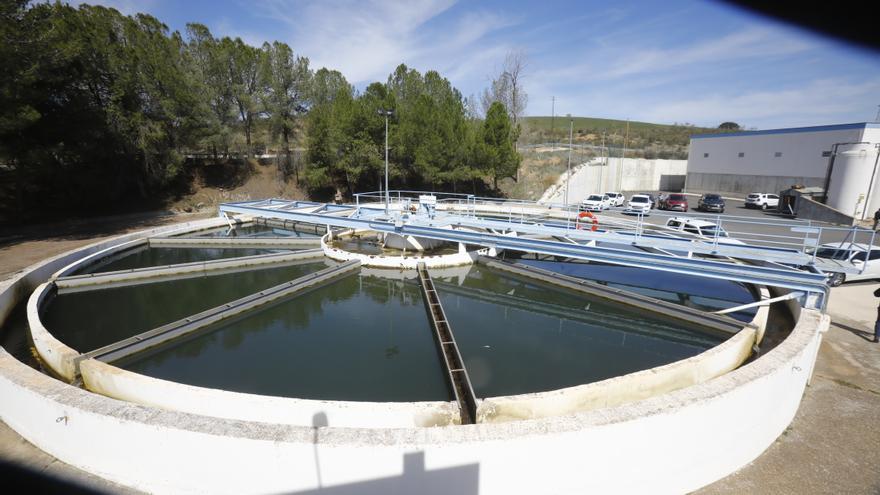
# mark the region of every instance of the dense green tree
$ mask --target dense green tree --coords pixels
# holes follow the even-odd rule
[[[400,64],[384,83],[374,82],[358,93],[337,70],[321,69],[312,74],[307,60],[279,41],[254,48],[239,39],[215,38],[203,24],[189,24],[183,37],[149,15],[126,16],[111,8],[10,0],[0,3],[0,145],[0,213],[55,209],[67,213],[85,212],[113,201],[161,196],[176,186],[188,161],[198,167],[198,155],[210,153],[216,162],[230,159],[229,147],[244,140],[248,158],[264,139],[280,148],[287,171],[293,144],[302,139],[306,146],[306,168],[303,180],[310,188],[332,190],[345,194],[382,187],[387,134],[390,147],[390,177],[395,187],[457,188],[462,182],[506,177],[518,159],[511,146],[511,125],[493,112],[482,123],[475,114],[475,102],[469,102],[437,71],[422,73]],[[381,110],[392,110],[387,131]]]
[[[224,155],[228,156],[231,142],[237,119],[233,104],[232,89],[225,58],[219,40],[213,37],[206,26],[199,24],[188,24],[187,29],[189,54],[195,78],[196,89],[200,94],[201,99],[207,104],[211,111],[206,122],[208,129],[206,136],[206,144],[210,147],[215,163],[218,159],[218,148],[224,150]]]
[[[259,93],[260,87],[260,68],[263,64],[264,53],[259,49],[245,44],[239,37],[234,40],[224,37],[220,44],[225,58],[224,62],[227,66],[232,98],[239,114],[239,118],[245,135],[247,158],[253,158],[252,138],[255,120],[260,111]]]
[[[489,108],[483,126],[480,147],[480,154],[485,170],[493,179],[493,184],[496,190],[499,178],[514,177],[518,168],[521,156],[514,150],[511,123],[504,105],[496,101]]]
[[[311,76],[308,58],[295,56],[288,45],[277,41],[271,44],[267,43],[263,45],[264,58],[261,75],[262,87],[261,93],[265,112],[273,135],[281,135],[285,158],[282,163],[285,174],[291,166],[290,150],[290,139],[296,127],[298,119],[307,109],[307,100]]]

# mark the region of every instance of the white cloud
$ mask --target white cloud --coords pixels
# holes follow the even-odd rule
[[[78,6],[83,4],[98,5],[118,10],[122,14],[130,16],[139,13],[147,13],[151,11],[156,4],[156,0],[87,0],[83,1],[75,1],[70,4]]]
[[[260,7],[263,17],[282,21],[289,31],[286,41],[298,52],[308,56],[315,68],[325,66],[339,70],[353,83],[358,84],[376,80],[384,81],[388,74],[401,62],[422,70],[437,69],[454,78],[471,77],[490,56],[497,56],[499,46],[485,43],[487,35],[512,24],[507,17],[493,13],[472,11],[458,14],[449,12],[454,5],[453,0],[426,0],[399,2],[338,0],[313,3],[307,3],[296,0],[274,0]]]
[[[641,118],[656,122],[693,121],[707,125],[730,120],[751,126],[768,127],[807,125],[849,122],[855,120],[869,120],[875,107],[866,103],[880,93],[880,78],[862,82],[855,82],[845,79],[828,79],[813,81],[799,87],[792,87],[776,90],[762,90],[733,94],[716,93],[711,95],[663,103],[646,110]],[[863,115],[854,119],[853,115]]]

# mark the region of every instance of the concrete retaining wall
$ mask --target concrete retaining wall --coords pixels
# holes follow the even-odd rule
[[[857,223],[853,217],[831,207],[804,196],[797,197],[794,210],[797,217],[801,219],[809,219],[841,225],[851,226]]]
[[[573,168],[569,188],[569,203],[579,203],[589,194],[613,191],[654,191],[661,190],[676,191],[683,183],[687,168],[687,160],[658,160],[609,158],[606,165],[604,159],[598,158]],[[564,199],[567,175],[563,174],[554,186],[547,189],[539,201],[543,203],[562,203]]]
[[[744,196],[753,192],[760,192],[777,194],[781,191],[789,189],[792,185],[801,184],[807,187],[817,186],[824,187],[824,178],[787,176],[726,174],[716,173],[702,173],[687,171],[685,190],[690,193],[719,193],[723,195]]]

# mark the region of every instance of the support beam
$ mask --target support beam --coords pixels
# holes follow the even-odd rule
[[[377,216],[352,218],[323,216],[319,213],[299,213],[270,210],[257,206],[252,202],[221,204],[220,209],[225,212],[320,224],[346,228],[365,229],[477,245],[498,250],[508,250],[567,257],[584,260],[747,283],[785,288],[809,293],[806,304],[808,308],[824,309],[829,289],[825,282],[826,276],[800,270],[738,264],[699,258],[678,258],[659,254],[604,247],[594,247],[553,241],[506,236],[483,232],[474,232],[456,228],[427,225],[416,222],[397,222]],[[547,236],[568,235],[575,239],[600,234],[543,226],[501,222],[505,227],[521,233],[544,232]],[[493,220],[443,217],[445,222],[473,223],[484,228],[494,228],[497,222]],[[751,258],[760,258],[766,253],[754,247]],[[667,238],[677,246],[682,240]],[[686,240],[689,250],[695,250],[694,245]],[[670,243],[658,247],[673,249]]]
[[[418,263],[418,270],[419,279],[426,308],[434,333],[434,337],[445,369],[447,373],[447,381],[459,405],[461,417],[461,424],[474,424],[476,420],[476,397],[469,377],[441,303],[431,278],[424,263]]]
[[[777,302],[800,298],[805,295],[803,292],[793,292],[773,298],[765,299],[742,305],[713,312],[714,314],[723,315],[754,307],[770,305]]]
[[[360,261],[353,260],[293,280],[177,321],[80,355],[76,360],[77,375],[80,361],[87,359],[98,359],[104,362],[113,362],[184,337],[192,336],[197,332],[219,322],[304,291],[314,289],[331,281],[350,274],[360,268]]]
[[[663,317],[670,318],[696,325],[724,337],[729,337],[739,332],[747,324],[726,316],[718,315],[683,306],[585,280],[530,266],[498,261],[480,256],[477,261],[487,267],[506,272],[515,276],[574,291],[615,303],[634,307],[641,311],[647,311]]]
[[[149,238],[149,247],[178,248],[220,248],[243,249],[304,249],[320,246],[320,238],[282,238],[260,237],[247,238],[243,237],[237,238],[216,237],[194,238],[164,237],[160,238]]]
[[[278,253],[168,265],[61,277],[54,280],[59,294],[144,284],[208,276],[220,275],[264,268],[314,263],[323,258],[323,251],[318,248],[290,253]]]

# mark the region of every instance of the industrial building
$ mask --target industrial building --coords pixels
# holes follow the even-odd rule
[[[713,134],[700,134],[691,136],[687,171],[686,188],[687,192],[714,192],[738,196],[754,192],[777,193],[795,186],[818,187],[825,191],[824,203],[832,209],[856,220],[869,219],[880,206],[880,178],[878,174],[878,158],[880,154],[880,123],[855,123],[846,124]]]

